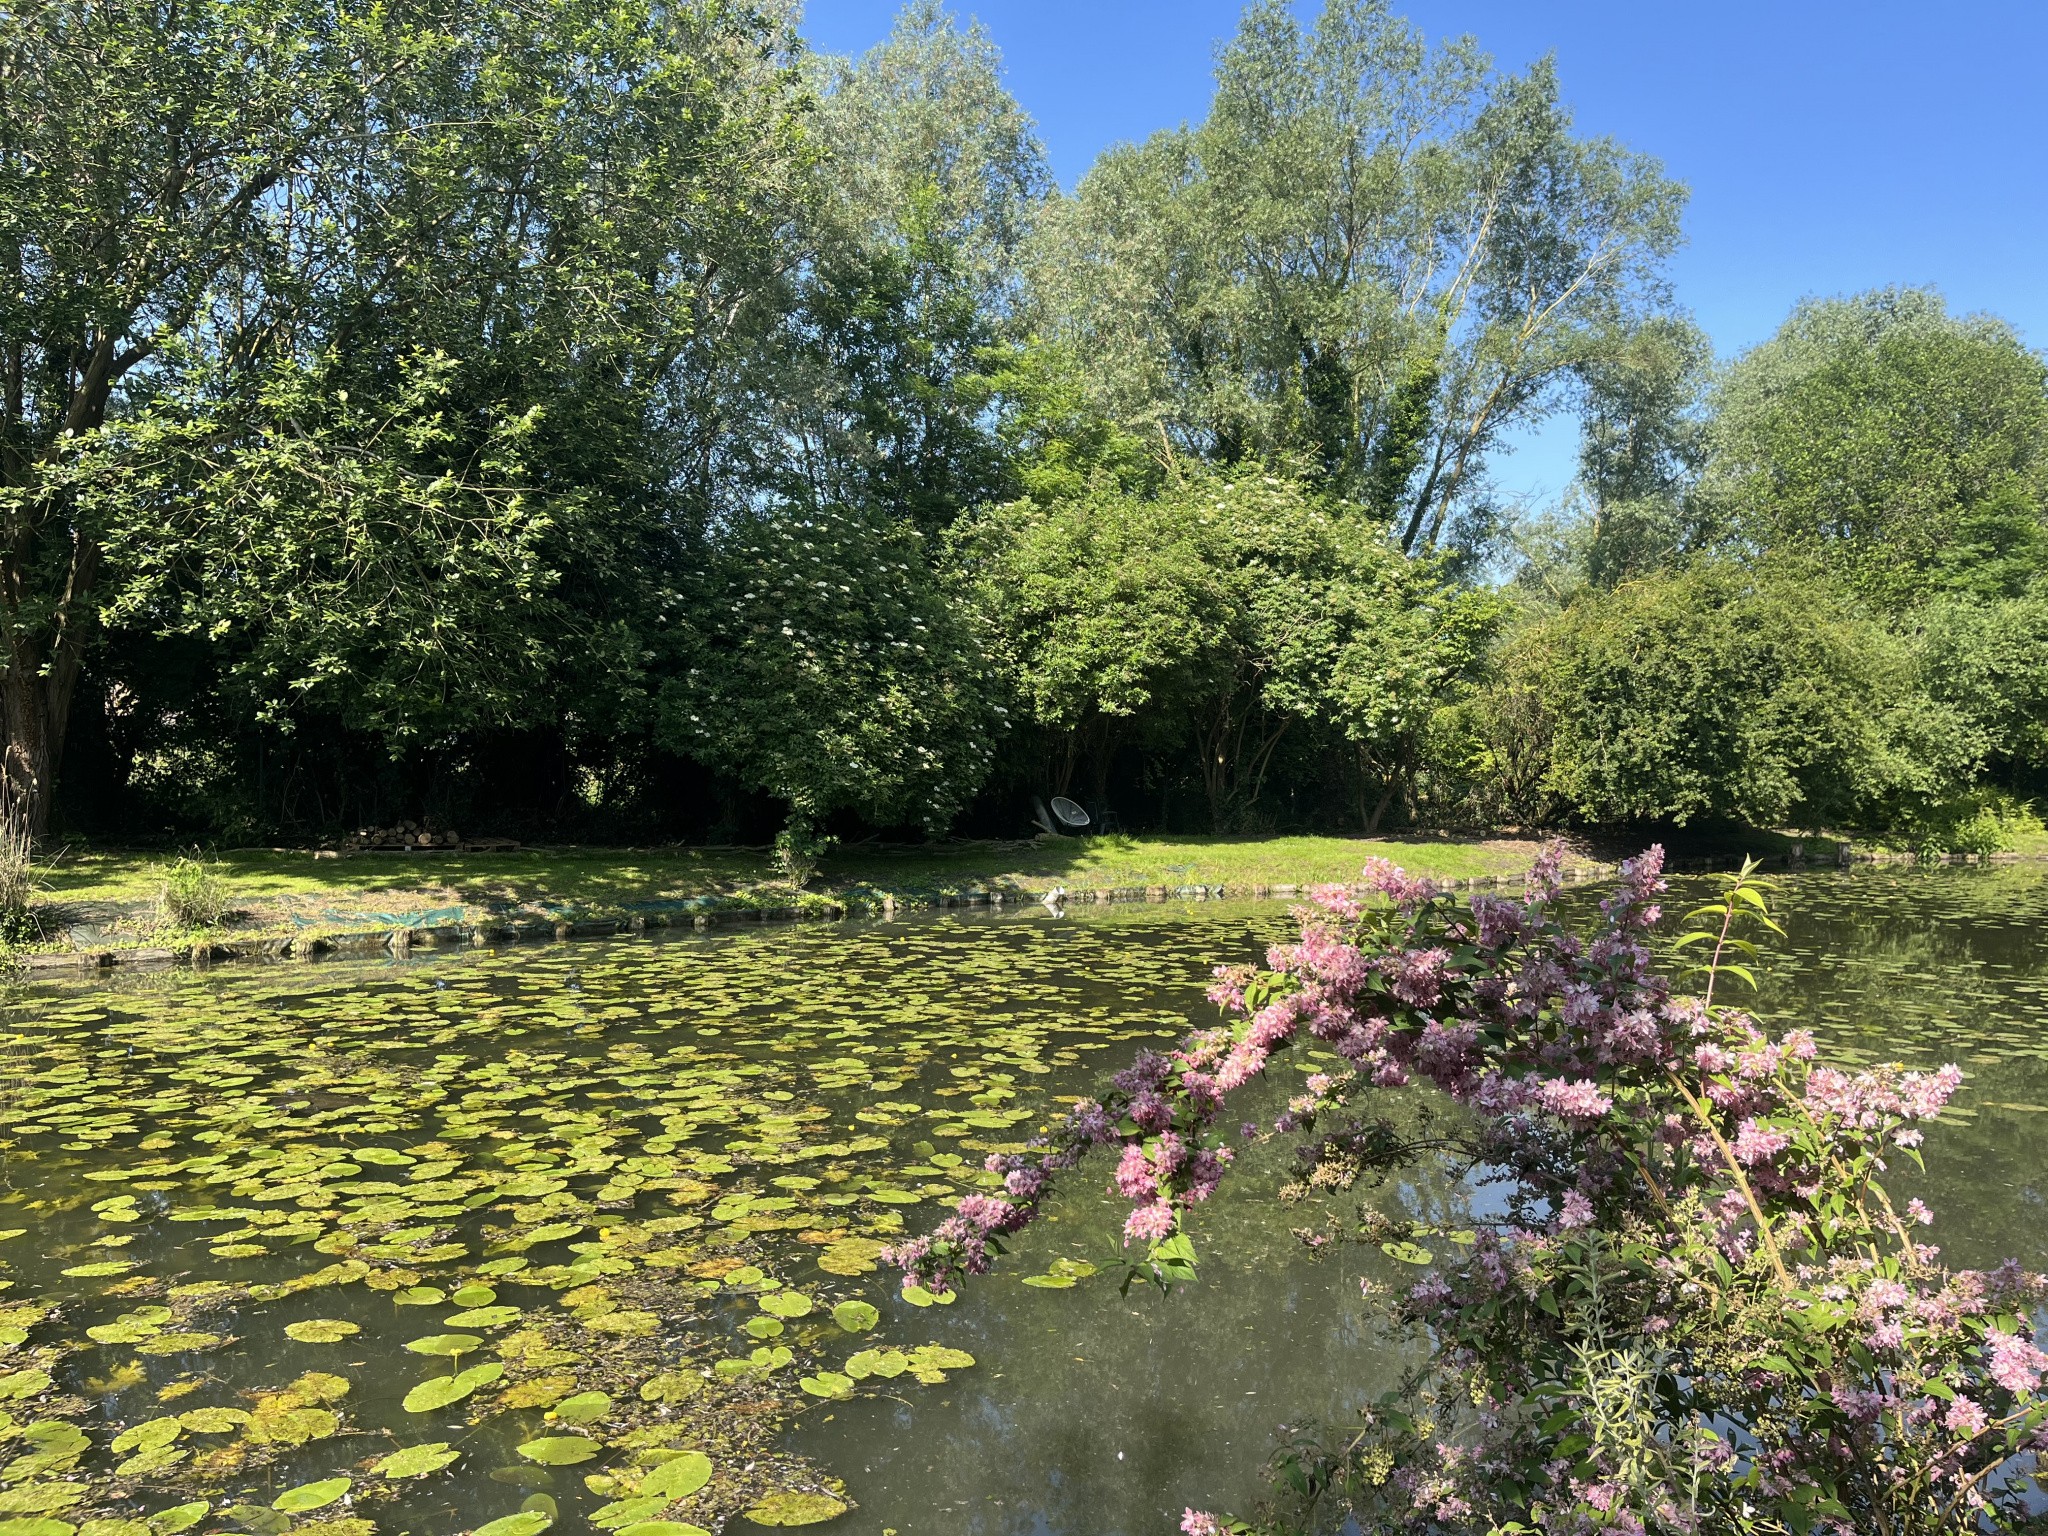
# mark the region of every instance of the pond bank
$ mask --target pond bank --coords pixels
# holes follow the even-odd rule
[[[827,921],[1037,903],[1058,892],[1075,904],[1292,898],[1317,885],[1352,885],[1368,858],[1385,858],[1455,889],[1518,885],[1540,845],[1533,837],[1417,837],[1398,839],[1323,837],[1160,839],[1119,837],[960,842],[910,847],[860,845],[829,857],[813,887],[798,891],[776,877],[767,849],[738,848],[572,848],[357,854],[276,849],[232,850],[215,860],[232,912],[214,928],[180,929],[163,921],[154,898],[157,855],[98,850],[64,855],[44,872],[43,941],[6,956],[13,970],[43,974],[476,947],[758,922]],[[1747,851],[1777,863],[1914,862],[1911,854],[1760,834],[1674,857],[1674,867],[1729,868]],[[1614,849],[1575,847],[1567,857],[1566,878],[1587,881],[1612,872]]]
[[[911,847],[860,845],[829,857],[812,887],[799,891],[777,878],[768,850],[741,848],[559,848],[480,853],[457,850],[337,857],[317,851],[237,850],[214,859],[232,914],[212,929],[179,929],[164,922],[155,904],[156,855],[95,850],[62,857],[45,872],[44,941],[14,956],[17,967],[39,973],[600,937],[639,930],[762,922],[882,917],[925,910],[1029,904],[1060,890],[1073,902],[1124,902],[1292,896],[1314,885],[1355,881],[1368,858],[1388,858],[1451,885],[1518,881],[1540,844],[1519,838],[1377,840],[1331,837],[1172,840],[1111,837],[967,842]],[[1588,856],[1573,857],[1573,874],[1584,878],[1608,866]]]

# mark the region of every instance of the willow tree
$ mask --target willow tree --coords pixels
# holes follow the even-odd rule
[[[1567,403],[1586,373],[1666,304],[1659,267],[1677,242],[1684,191],[1656,163],[1607,139],[1576,136],[1548,59],[1519,75],[1496,72],[1469,38],[1431,48],[1379,0],[1330,0],[1312,28],[1300,26],[1283,0],[1259,0],[1220,55],[1216,96],[1206,121],[1108,151],[1050,218],[1038,252],[1043,324],[1090,363],[1098,395],[1111,414],[1172,450],[1231,460],[1291,453],[1308,457],[1338,493],[1365,503],[1412,553],[1440,544],[1458,508],[1482,491],[1486,455],[1505,433]]]

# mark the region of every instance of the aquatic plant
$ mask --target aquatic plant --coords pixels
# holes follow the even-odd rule
[[[1134,1269],[1166,1284],[1191,1274],[1196,1254],[1181,1224],[1229,1168],[1225,1102],[1293,1049],[1319,1042],[1344,1064],[1310,1076],[1272,1129],[1304,1137],[1303,1157],[1331,1184],[1443,1152],[1371,1107],[1384,1091],[1420,1080],[1448,1095],[1466,1119],[1456,1152],[1466,1173],[1497,1190],[1498,1217],[1451,1231],[1369,1214],[1344,1234],[1424,1271],[1390,1300],[1391,1321],[1425,1342],[1427,1364],[1337,1446],[1305,1440],[1282,1453],[1282,1495],[1256,1526],[1190,1509],[1183,1532],[1308,1531],[1354,1518],[1366,1529],[1464,1533],[1943,1533],[2031,1528],[2037,1453],[2048,1446],[2043,1354],[2030,1321],[2048,1283],[2010,1263],[1988,1272],[1949,1268],[1918,1232],[1933,1217],[1917,1199],[1897,1206],[1881,1182],[1893,1165],[1919,1162],[1922,1133],[1960,1084],[1961,1072],[1831,1066],[1804,1030],[1773,1037],[1716,990],[1752,976],[1750,929],[1773,928],[1766,886],[1747,865],[1656,963],[1649,935],[1661,917],[1661,849],[1626,863],[1589,939],[1555,921],[1556,854],[1539,863],[1523,900],[1476,896],[1467,907],[1387,864],[1367,870],[1381,904],[1326,890],[1302,914],[1299,942],[1274,946],[1264,967],[1221,970],[1212,994],[1235,1021],[1140,1058],[1029,1154],[991,1156],[1004,1195],[967,1197],[938,1229],[891,1250],[912,1284],[937,1293],[988,1267],[1003,1238],[1035,1219],[1056,1174],[1099,1145],[1117,1153],[1113,1187],[1131,1202],[1126,1241],[1145,1245]]]

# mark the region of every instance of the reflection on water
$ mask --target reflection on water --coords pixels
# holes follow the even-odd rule
[[[1109,1241],[1116,1207],[1091,1178],[1072,1181],[1057,1237],[1033,1230],[1009,1272],[983,1281],[945,1325],[990,1364],[943,1405],[922,1401],[805,1424],[798,1442],[843,1470],[863,1507],[842,1523],[849,1531],[1028,1536],[1143,1536],[1174,1530],[1182,1507],[1249,1508],[1265,1489],[1260,1470],[1280,1427],[1309,1416],[1340,1423],[1399,1374],[1358,1295],[1358,1254],[1316,1260],[1287,1236],[1288,1214],[1266,1196],[1277,1180],[1269,1156],[1258,1177],[1227,1184],[1199,1219],[1203,1283],[1172,1297],[1117,1300],[1107,1287],[1040,1293],[1015,1282],[1068,1244],[1080,1252]],[[1772,1027],[1815,1026],[1832,1054],[1854,1060],[1959,1061],[1971,1076],[1955,1106],[1929,1137],[1927,1179],[1899,1186],[1922,1193],[1938,1214],[1933,1234],[1957,1263],[1986,1264],[2012,1253],[2032,1267],[2048,1267],[2048,941],[2048,868],[1804,872],[1782,879],[1778,902],[1788,937],[1764,959],[1755,1005]],[[1680,911],[1715,888],[1709,879],[1676,878],[1669,909]],[[1200,978],[1191,976],[1159,996],[1201,1017]],[[1567,892],[1568,909],[1590,917],[1596,891]],[[1201,930],[1211,921],[1199,909],[1177,921]],[[1218,955],[1236,926],[1217,922]]]
[[[1214,1015],[1201,995],[1211,964],[1252,957],[1289,927],[1284,908],[1207,904],[641,940],[382,965],[246,970],[19,992],[4,1013],[6,1064],[0,1315],[0,1519],[43,1515],[62,1525],[203,1503],[191,1528],[284,1530],[281,1494],[357,1531],[452,1533],[527,1511],[523,1532],[617,1528],[654,1516],[752,1529],[739,1510],[826,1513],[844,1496],[860,1506],[825,1528],[852,1533],[1127,1536],[1173,1529],[1183,1505],[1248,1506],[1280,1425],[1345,1420],[1400,1371],[1360,1298],[1360,1252],[1310,1258],[1287,1230],[1309,1218],[1274,1201],[1285,1149],[1263,1148],[1197,1219],[1203,1282],[1166,1299],[1088,1279],[1066,1291],[1022,1285],[1058,1257],[1105,1258],[1118,1216],[1092,1169],[1076,1177],[1002,1268],[950,1307],[910,1306],[873,1261],[894,1234],[938,1219],[988,1150],[1012,1147],[1139,1046]],[[1803,873],[1783,885],[1788,944],[1767,963],[1758,1007],[1774,1024],[1813,1023],[1838,1053],[1964,1065],[1971,1076],[1955,1120],[1929,1139],[1935,1233],[1957,1260],[2048,1262],[2042,1191],[2048,870]],[[672,1503],[659,1468],[694,1450],[714,1463],[708,1485]],[[1467,1192],[1425,1177],[1372,1198],[1451,1212]],[[833,1376],[863,1349],[909,1361],[837,1398]],[[444,1404],[421,1386],[476,1368],[476,1388]]]

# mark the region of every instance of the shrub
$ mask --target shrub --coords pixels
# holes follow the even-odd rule
[[[218,925],[229,912],[229,896],[223,873],[219,865],[188,855],[159,868],[157,901],[159,912],[164,919],[181,928],[210,928]]]
[[[1919,814],[1902,829],[1912,836],[1916,850],[1924,855],[1954,854],[1986,854],[2013,849],[2024,839],[2038,838],[2045,832],[2040,818],[2030,806],[2004,791],[1986,788],[1938,804]]]
[[[1715,992],[1749,973],[1745,923],[1772,927],[1764,888],[1747,867],[1673,948],[1697,982],[1690,996],[1653,964],[1647,935],[1660,918],[1661,849],[1628,863],[1590,941],[1555,923],[1556,851],[1539,864],[1525,901],[1475,896],[1468,909],[1387,865],[1368,872],[1386,903],[1369,907],[1333,888],[1304,917],[1300,943],[1272,950],[1269,970],[1227,969],[1211,993],[1235,1019],[1136,1062],[1029,1155],[992,1155],[986,1167],[1002,1187],[963,1198],[956,1216],[892,1255],[927,1290],[987,1268],[1002,1238],[1035,1218],[1052,1175],[1100,1144],[1117,1151],[1116,1186],[1132,1203],[1125,1240],[1147,1245],[1130,1273],[1170,1284],[1194,1268],[1181,1216],[1213,1191],[1232,1159],[1218,1130],[1227,1097],[1281,1056],[1315,1042],[1345,1064],[1310,1076],[1273,1129],[1301,1135],[1320,1186],[1452,1152],[1490,1185],[1487,1216],[1455,1229],[1370,1216],[1350,1235],[1423,1270],[1390,1308],[1429,1362],[1339,1447],[1300,1443],[1283,1455],[1285,1497],[1258,1529],[1289,1532],[1339,1527],[1458,1536],[1520,1532],[1678,1536],[1931,1536],[2034,1528],[2035,1454],[2048,1446],[2047,1354],[2035,1347],[2032,1318],[2048,1282],[2009,1263],[1991,1272],[1948,1269],[1917,1233],[1933,1216],[1917,1200],[1896,1206],[1878,1178],[1891,1163],[1918,1162],[1922,1131],[1961,1081],[1958,1069],[1835,1068],[1801,1030],[1774,1039]],[[1417,1079],[1435,1085],[1464,1111],[1467,1130],[1424,1138],[1367,1110],[1379,1090]],[[1255,1529],[1190,1509],[1181,1528],[1194,1536]]]

